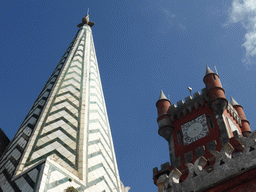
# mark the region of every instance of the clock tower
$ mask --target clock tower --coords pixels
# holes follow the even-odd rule
[[[159,127],[158,134],[168,141],[171,165],[167,162],[161,166],[160,172],[157,167],[153,169],[153,176],[154,182],[158,187],[158,192],[168,190],[169,191],[206,191],[213,186],[227,179],[222,172],[217,175],[217,167],[224,164],[229,165],[225,160],[227,155],[231,160],[245,152],[249,146],[249,140],[246,145],[247,138],[253,138],[248,120],[246,118],[242,106],[237,103],[232,97],[230,102],[226,99],[225,92],[221,84],[219,76],[215,73],[207,66],[205,75],[203,79],[205,87],[201,92],[194,93],[193,96],[185,97],[185,102],[182,100],[177,102],[177,106],[167,99],[162,90],[159,99],[156,104],[158,115],[157,121]],[[215,174],[215,179],[210,179],[206,182],[199,183],[192,179],[200,176],[202,182],[206,175],[202,177],[202,173],[213,176]],[[230,178],[234,173],[230,173]]]

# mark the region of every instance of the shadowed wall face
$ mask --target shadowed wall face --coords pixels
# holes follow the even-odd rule
[[[2,130],[0,127],[0,158],[4,152],[6,148],[10,142],[9,138],[8,138]]]

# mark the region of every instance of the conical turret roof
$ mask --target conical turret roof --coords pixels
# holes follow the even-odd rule
[[[207,66],[209,65],[206,65],[206,74],[204,75],[207,75],[211,73],[215,73]]]
[[[231,96],[231,103],[233,106],[238,105],[239,105]]]
[[[157,101],[165,99],[168,100],[162,90],[161,89],[159,100]]]

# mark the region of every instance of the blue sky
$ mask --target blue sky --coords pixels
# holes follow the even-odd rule
[[[189,95],[188,86],[192,87],[194,93],[204,88],[203,78],[205,74],[206,64],[214,70],[213,64],[217,66],[219,75],[229,101],[232,95],[236,101],[243,106],[247,118],[251,124],[251,129],[255,131],[256,60],[256,3],[252,0],[204,1],[206,0],[190,1],[145,0],[137,1],[124,0],[94,1],[40,0],[36,1],[2,0],[0,17],[2,24],[0,28],[0,62],[1,66],[0,77],[1,98],[0,103],[0,126],[11,140],[13,137],[50,75],[79,29],[75,26],[80,23],[89,6],[91,19],[95,24],[92,29],[109,118],[120,176],[125,186],[131,186],[131,191],[138,192],[142,191],[149,192],[158,191],[152,180],[152,169],[156,167],[160,168],[161,164],[169,161],[168,146],[166,141],[158,135],[156,104],[161,88],[174,105]]]

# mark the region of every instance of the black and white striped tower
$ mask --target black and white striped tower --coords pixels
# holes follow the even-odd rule
[[[89,21],[89,15],[86,15],[78,26],[79,28],[77,34],[58,64],[18,130],[16,134],[6,149],[0,160],[0,192],[30,192],[34,191],[38,192],[47,192],[70,191],[74,190],[88,192],[124,192],[129,190],[129,187],[124,188],[120,180],[116,160],[113,144],[100,77],[91,28],[94,23]]]

